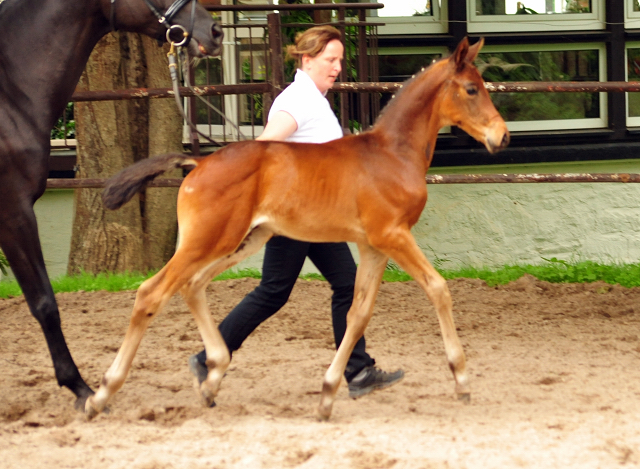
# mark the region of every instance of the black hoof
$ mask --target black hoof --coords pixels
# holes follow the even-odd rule
[[[78,411],[84,413],[85,411],[85,407],[86,401],[89,397],[93,395],[94,393],[93,391],[89,390],[89,391],[80,395],[78,395],[74,404],[74,408]]]

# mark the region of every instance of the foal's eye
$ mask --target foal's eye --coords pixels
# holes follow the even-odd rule
[[[473,96],[478,94],[478,89],[476,85],[474,84],[470,85],[469,84],[466,88],[466,93],[467,91],[468,95]]]

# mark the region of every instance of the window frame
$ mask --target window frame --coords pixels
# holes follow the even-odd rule
[[[593,30],[606,30],[605,0],[591,0],[593,8],[591,13],[559,14],[519,15],[514,14],[504,15],[478,15],[476,5],[479,0],[466,0],[468,20],[467,28],[469,33],[510,32],[522,32],[526,31],[537,32],[562,31]]]
[[[561,130],[565,131],[589,129],[604,129],[608,127],[608,97],[606,92],[599,92],[600,117],[596,118],[519,121],[505,121],[510,132],[541,132]],[[607,81],[607,62],[606,45],[602,43],[565,43],[563,44],[529,44],[507,45],[485,45],[480,54],[496,52],[546,52],[576,50],[598,50],[598,81]]]
[[[625,0],[625,28],[640,28],[640,11],[633,11],[633,2],[636,0]]]
[[[418,46],[414,47],[380,47],[377,53],[378,61],[380,56],[401,55],[416,55],[439,54],[443,58],[451,55],[451,51],[446,46]],[[438,134],[451,134],[451,126],[445,126],[439,130]],[[425,63],[425,67],[431,65]],[[419,74],[419,71],[414,72]],[[411,78],[410,76],[407,80]]]
[[[389,17],[385,17],[377,16],[377,10],[370,10],[367,14],[367,22],[376,23],[384,23],[384,26],[378,26],[378,35],[413,34],[444,34],[449,32],[448,15],[448,0],[440,0],[440,5],[437,0],[432,0],[433,4],[433,15],[429,16]],[[384,1],[374,1],[374,3],[384,3]]]
[[[625,92],[625,107],[626,127],[640,127],[640,116],[629,116],[629,92]],[[629,58],[628,53],[629,49],[640,49],[640,41],[630,41],[625,43],[625,80],[629,82]]]

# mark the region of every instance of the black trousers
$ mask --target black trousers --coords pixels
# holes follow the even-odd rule
[[[231,353],[239,349],[245,339],[263,322],[273,315],[285,305],[299,275],[306,257],[310,259],[330,284],[333,292],[332,299],[332,318],[336,348],[340,345],[346,330],[346,316],[353,300],[356,266],[350,251],[346,243],[309,243],[278,236],[267,241],[263,263],[262,279],[259,285],[236,306],[219,325],[219,330]],[[365,367],[376,363],[365,351],[366,346],[364,336],[357,343],[352,353],[345,371],[345,376],[348,382]],[[204,350],[197,357],[202,363],[206,360],[206,354]]]

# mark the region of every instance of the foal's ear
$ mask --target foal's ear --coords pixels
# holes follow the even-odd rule
[[[483,47],[484,43],[484,39],[482,36],[478,42],[477,42],[472,46],[470,46],[468,51],[467,58],[469,61],[473,63],[473,62],[476,58],[481,48]]]
[[[453,54],[453,60],[455,64],[457,72],[463,68],[465,59],[468,53],[469,49],[469,42],[466,36],[459,44]]]

